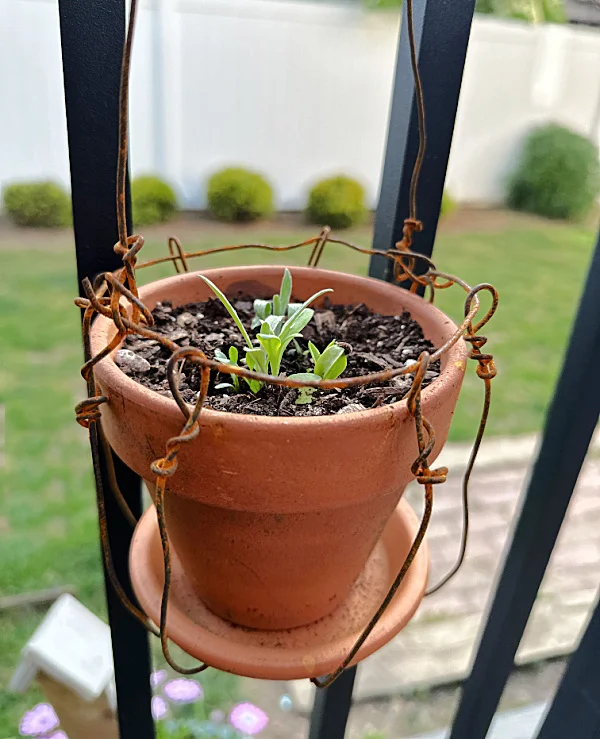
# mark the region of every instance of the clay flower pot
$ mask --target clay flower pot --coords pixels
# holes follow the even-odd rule
[[[332,612],[348,595],[412,477],[411,466],[418,452],[413,418],[409,415],[406,400],[363,412],[324,417],[288,418],[236,415],[207,409],[201,412],[199,437],[181,448],[178,472],[168,480],[165,508],[169,540],[202,601],[217,615],[238,625],[261,629],[286,629],[308,624]],[[164,455],[166,440],[180,433],[184,419],[176,403],[127,378],[110,357],[96,365],[96,380],[109,401],[102,409],[103,429],[115,453],[153,488],[150,464]],[[380,281],[320,269],[292,267],[294,297],[303,300],[320,289],[333,287],[332,301],[343,304],[363,303],[376,312],[396,315],[407,309],[420,324],[426,336],[438,348],[452,336],[457,327],[446,315],[419,297]],[[423,412],[436,429],[437,443],[429,462],[435,458],[445,442],[463,379],[468,351],[462,339],[442,359],[441,375],[422,394]],[[219,268],[203,272],[230,297],[242,293],[269,299],[280,286],[283,266]],[[151,310],[162,299],[181,305],[214,297],[197,273],[187,273],[152,283],[140,290],[141,298]],[[110,321],[100,316],[93,325],[92,348],[95,354],[116,332]]]

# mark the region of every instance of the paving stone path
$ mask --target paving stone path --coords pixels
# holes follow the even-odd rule
[[[544,704],[537,704],[532,706],[498,715],[494,720],[490,729],[489,739],[532,739],[543,718],[546,707]],[[447,730],[430,734],[414,737],[414,739],[448,739],[449,733]]]
[[[356,699],[374,698],[457,681],[467,676],[488,600],[493,590],[528,471],[528,463],[518,451],[500,466],[491,462],[473,474],[471,490],[471,520],[469,544],[465,563],[459,574],[441,591],[425,599],[414,619],[390,644],[362,663],[355,692]],[[590,607],[595,601],[600,579],[600,460],[591,455],[586,463],[517,656],[517,663],[521,664],[566,654],[572,651],[586,622]],[[447,484],[436,487],[434,509],[428,537],[431,560],[431,583],[435,583],[456,559],[461,523],[461,473],[450,474]],[[287,684],[298,709],[307,711],[312,702],[312,687],[306,680]],[[417,487],[410,487],[405,494],[416,510],[420,512],[422,492]]]

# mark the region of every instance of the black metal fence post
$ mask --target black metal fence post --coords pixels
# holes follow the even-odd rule
[[[505,685],[514,665],[514,657],[520,642],[588,449],[600,413],[600,384],[597,379],[600,362],[600,240],[599,236],[567,350],[562,372],[547,417],[540,450],[532,472],[527,491],[489,615],[471,674],[465,686],[450,739],[485,739]]]
[[[326,689],[317,691],[310,724],[309,739],[344,739],[347,724],[351,707],[353,689],[357,672],[357,667],[352,667],[344,672],[333,685]]]
[[[434,121],[428,142],[428,148],[421,179],[420,216],[426,224],[426,231],[417,237],[416,250],[428,255],[432,253],[442,197],[475,0],[414,0],[414,24],[420,70],[423,82],[428,120]],[[399,41],[396,73],[392,97],[392,105],[380,198],[375,223],[374,248],[386,250],[401,239],[404,220],[408,216],[410,182],[419,144],[418,124],[405,7]],[[317,692],[311,723],[310,739],[343,739],[350,709],[356,672],[356,668],[348,671],[327,690]],[[385,258],[373,257],[370,266],[369,275],[382,279],[390,279]]]
[[[570,660],[569,665],[549,711],[547,714],[537,739],[563,739],[568,736],[584,739],[597,739],[600,735],[600,650],[600,602],[598,602],[584,635],[576,652]]]
[[[79,285],[85,276],[92,278],[101,271],[114,270],[119,266],[119,259],[111,247],[118,240],[116,222],[116,182],[119,80],[125,25],[125,0],[59,0],[63,66],[70,160],[74,227]],[[154,730],[150,707],[150,657],[146,632],[124,609],[107,580],[106,589],[112,641],[118,704],[118,718],[121,739],[153,739]],[[128,552],[132,531],[112,497],[107,495],[106,515],[115,566],[122,583],[131,596],[128,571]],[[134,515],[141,513],[141,489],[139,477],[115,459],[118,481]]]
[[[475,0],[414,0],[414,24],[420,72],[423,84],[427,123],[427,151],[421,175],[418,195],[419,215],[426,229],[415,236],[414,249],[430,257],[433,248],[439,216],[468,43],[474,10]],[[403,13],[387,143],[380,197],[375,221],[374,248],[386,251],[401,239],[404,220],[409,214],[409,193],[411,176],[419,145],[417,114],[405,6]],[[382,257],[372,257],[369,276],[390,280],[389,260]]]

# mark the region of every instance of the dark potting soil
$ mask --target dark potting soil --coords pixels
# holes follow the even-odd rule
[[[402,368],[409,360],[417,360],[423,351],[434,352],[432,342],[424,338],[421,326],[406,313],[398,316],[384,316],[372,312],[362,304],[354,306],[332,305],[326,303],[325,308],[315,310],[314,316],[298,341],[302,350],[306,350],[308,340],[312,341],[321,351],[334,339],[345,345],[348,363],[342,377],[360,376],[390,368]],[[358,411],[401,400],[410,389],[412,375],[400,376],[386,383],[330,391],[316,391],[311,404],[297,405],[298,390],[266,385],[254,396],[241,380],[242,393],[215,389],[215,385],[230,380],[228,375],[212,376],[206,406],[216,410],[236,413],[272,416],[319,416]],[[238,347],[240,359],[244,356],[244,342],[235,324],[219,300],[211,299],[206,302],[190,304],[175,309],[166,301],[158,304],[152,312],[155,321],[154,330],[164,335],[180,346],[198,347],[212,359],[217,348],[226,354],[231,345]],[[155,341],[129,335],[116,358],[117,363],[126,374],[141,384],[168,397],[172,397],[165,374],[170,352]],[[192,404],[196,401],[200,384],[200,372],[197,366],[190,364],[184,366],[180,381],[181,394],[185,401]],[[313,370],[310,356],[299,356],[292,342],[282,361],[281,372],[287,375]],[[250,328],[253,312],[253,299],[243,295],[232,302],[250,335],[256,334]],[[425,376],[424,387],[439,377],[440,367],[438,362],[431,365]]]

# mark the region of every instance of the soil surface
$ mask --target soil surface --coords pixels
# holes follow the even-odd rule
[[[315,310],[314,318],[303,331],[297,347],[292,343],[284,355],[280,372],[286,375],[312,371],[313,364],[309,354],[305,354],[309,339],[322,351],[334,339],[342,344],[346,350],[348,365],[342,376],[352,377],[405,366],[407,362],[416,361],[423,351],[434,352],[433,344],[424,338],[421,326],[406,313],[398,316],[384,316],[373,313],[362,304],[354,306],[330,305],[326,303],[324,308]],[[298,390],[266,385],[255,396],[241,379],[241,393],[214,387],[230,379],[227,375],[212,376],[206,407],[228,412],[272,416],[318,416],[359,411],[401,400],[410,389],[412,375],[401,376],[385,383],[331,391],[316,391],[310,404],[297,404]],[[242,336],[221,302],[215,298],[206,302],[190,304],[176,308],[166,301],[157,305],[153,311],[155,330],[179,345],[197,347],[212,358],[216,349],[221,349],[226,355],[231,345],[238,347],[240,359],[244,356]],[[126,374],[143,385],[171,398],[166,372],[170,352],[157,342],[130,335],[116,357],[117,363]],[[180,380],[180,390],[185,402],[196,402],[200,384],[200,372],[197,366],[189,364],[183,367]],[[241,296],[231,302],[251,336],[256,333],[249,328],[254,314],[252,297]],[[432,364],[426,375],[424,386],[436,379],[440,372],[439,363]]]

